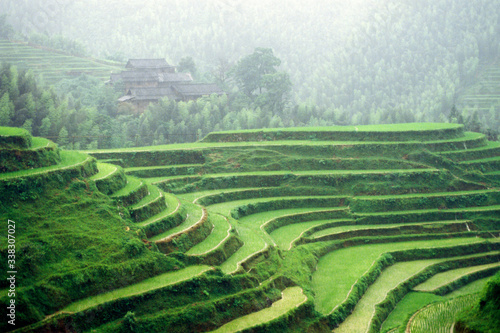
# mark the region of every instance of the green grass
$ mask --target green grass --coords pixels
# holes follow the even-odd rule
[[[127,182],[126,186],[112,194],[111,197],[122,197],[127,195],[133,191],[134,191],[140,188],[144,183],[141,179],[131,176],[127,176]]]
[[[231,131],[225,131],[213,132],[213,134],[250,133],[257,133],[262,132],[266,133],[279,132],[357,132],[355,131],[364,132],[407,132],[448,129],[453,129],[463,127],[459,124],[443,123],[402,123],[398,124],[370,125],[349,126],[307,127],[283,128],[271,128]]]
[[[471,190],[467,191],[441,192],[423,193],[419,193],[396,195],[388,195],[366,196],[356,196],[355,198],[359,200],[382,200],[393,199],[416,198],[425,198],[442,197],[446,197],[461,196],[471,194],[485,194],[497,192],[497,190]]]
[[[56,145],[56,144],[49,140],[45,138],[37,137],[33,137],[32,140],[32,144],[30,148],[31,150],[40,148],[49,147],[55,147]]]
[[[163,193],[165,198],[166,206],[167,204],[167,209],[163,210],[162,212],[158,214],[153,216],[147,220],[136,223],[134,223],[138,226],[143,227],[152,223],[154,223],[162,219],[171,214],[179,209],[180,209],[181,204],[176,197],[168,193]]]
[[[461,244],[470,244],[483,241],[482,239],[468,238],[464,239],[458,238],[448,239],[424,241],[418,241],[370,245],[351,247],[331,252],[321,258],[318,263],[317,268],[312,277],[312,283],[313,289],[316,294],[315,303],[316,309],[320,312],[324,314],[330,313],[334,308],[345,300],[352,286],[372,265],[377,258],[382,254],[388,252],[408,249],[421,248],[443,247]]]
[[[200,206],[194,204],[188,203],[183,202],[182,205],[185,206],[188,211],[186,220],[178,226],[171,229],[163,233],[154,236],[150,238],[150,241],[157,241],[177,233],[179,233],[189,228],[198,222],[202,218],[203,212]]]
[[[238,270],[242,262],[244,261],[254,254],[260,251],[265,249],[268,245],[264,240],[260,234],[249,228],[240,225],[237,229],[239,235],[241,239],[244,243],[242,247],[240,248],[220,266],[221,270],[226,274],[234,272]]]
[[[477,295],[469,295],[442,302],[432,304],[418,312],[410,321],[407,327],[410,333],[427,333],[431,332],[442,333],[447,333],[451,332],[452,327],[457,315],[459,312],[471,307],[476,301],[478,297]]]
[[[289,250],[291,247],[293,242],[301,237],[303,233],[315,227],[323,225],[329,223],[335,222],[337,220],[317,220],[315,221],[311,221],[295,223],[284,226],[277,229],[270,233],[270,235],[275,242],[281,249],[285,250]],[[343,222],[347,220],[341,219],[343,220],[338,220]],[[354,223],[354,220],[351,221]]]
[[[95,181],[100,180],[106,178],[110,176],[117,171],[118,171],[118,167],[114,165],[110,164],[102,163],[98,162],[97,165],[99,172],[91,177],[90,178],[90,179]]]
[[[240,317],[222,326],[216,330],[212,331],[214,333],[221,333],[238,332],[270,321],[284,315],[289,311],[297,307],[306,301],[307,301],[307,297],[303,294],[303,290],[299,287],[290,287],[282,291],[282,299],[275,302],[268,308]]]
[[[211,233],[205,240],[191,248],[190,250],[185,253],[188,255],[200,255],[209,252],[213,250],[219,245],[229,236],[231,228],[232,228],[228,221],[223,217],[219,215],[210,215],[209,219],[213,223],[214,227]]]
[[[446,295],[444,296],[449,299],[464,295],[477,293],[481,292],[484,288],[486,284],[491,278],[492,277],[485,277],[487,278],[480,279],[472,282]]]
[[[440,273],[437,274],[432,277],[424,282],[418,285],[413,289],[416,291],[431,292],[447,284],[452,281],[457,279],[463,276],[492,267],[496,267],[500,266],[500,263],[491,263],[493,264],[488,264],[461,268]]]
[[[430,260],[422,260],[397,263],[385,269],[377,280],[368,288],[363,296],[357,304],[354,310],[340,326],[335,331],[336,333],[365,332],[369,325],[375,309],[375,305],[381,302],[385,299],[388,292],[398,286],[398,285],[432,264],[447,260],[448,259],[434,259]]]
[[[428,222],[422,223],[418,222],[406,223],[386,224],[382,225],[353,225],[341,226],[329,228],[319,231],[315,233],[310,236],[312,238],[318,238],[323,236],[337,234],[351,231],[362,230],[374,230],[374,235],[378,231],[382,231],[388,229],[394,229],[402,226],[415,225],[430,226],[447,223],[462,223],[466,221],[436,221],[434,222]]]
[[[388,317],[383,323],[381,327],[381,332],[386,332],[397,327],[399,327],[415,312],[431,303],[441,301],[445,299],[444,297],[428,293],[414,292],[409,292],[396,306],[396,308],[392,311]]]
[[[23,42],[12,42],[5,40],[1,41],[5,43],[0,46],[0,62],[6,62],[24,69],[30,69],[37,75],[42,75],[47,84],[53,84],[62,79],[75,77],[68,72],[84,72],[89,75],[95,76],[104,80],[108,80],[112,71],[117,72],[123,69],[123,65],[119,64],[103,63],[90,58],[81,57],[63,54],[59,51],[53,51],[46,49],[33,47]]]
[[[115,299],[126,297],[143,293],[177,283],[190,279],[207,271],[213,268],[207,266],[198,265],[196,266],[191,266],[172,272],[165,273],[142,281],[138,283],[102,294],[90,297],[71,304],[62,310],[65,312],[78,312]]]
[[[157,199],[163,196],[163,195],[162,191],[155,186],[151,185],[148,185],[148,188],[149,194],[142,199],[136,204],[129,207],[130,210],[136,210],[148,205],[149,204],[154,201],[159,200]]]
[[[191,143],[173,144],[153,146],[125,148],[113,149],[89,150],[83,152],[97,155],[102,153],[123,152],[167,151],[188,150],[196,150],[220,148],[250,148],[254,149],[276,147],[282,147],[325,146],[329,147],[336,146],[342,147],[346,145],[346,141],[321,141],[299,140],[284,140],[280,141],[241,142],[202,142],[202,141]],[[463,137],[452,139],[429,141],[422,143],[425,146],[438,144],[462,142],[479,140],[484,138],[484,134],[472,132],[466,132]],[[403,143],[399,141],[349,141],[348,146],[368,146],[373,145],[378,146],[397,147],[403,144],[411,145],[421,141],[408,141]]]
[[[51,166],[34,169],[23,170],[7,173],[0,173],[0,179],[8,179],[33,176],[40,174],[53,172],[66,169],[71,168],[84,163],[91,160],[93,158],[83,153],[73,151],[61,151],[60,155],[61,157],[61,163]]]
[[[24,136],[29,135],[29,132],[26,130],[22,128],[12,127],[8,127],[0,126],[0,136]]]

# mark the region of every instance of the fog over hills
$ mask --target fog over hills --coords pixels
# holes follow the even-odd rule
[[[222,60],[233,64],[258,47],[272,48],[281,62],[281,69],[289,73],[294,87],[294,102],[315,104],[337,115],[335,123],[363,124],[384,122],[427,121],[446,121],[452,105],[457,104],[466,117],[478,110],[478,120],[492,129],[498,129],[498,117],[494,117],[499,107],[498,82],[493,82],[493,100],[486,108],[474,102],[464,101],[463,96],[490,66],[497,67],[500,30],[499,19],[500,1],[462,1],[444,0],[432,1],[360,0],[347,2],[338,0],[293,1],[265,1],[213,0],[200,2],[188,1],[77,1],[25,1],[5,0],[0,6],[0,10],[8,14],[12,25],[19,31],[59,34],[82,42],[91,54],[103,58],[124,59],[136,57],[163,57],[175,65],[184,57],[193,57],[199,72],[208,76]],[[322,113],[319,118],[328,119],[328,114]]]

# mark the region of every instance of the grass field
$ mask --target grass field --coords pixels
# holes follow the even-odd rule
[[[467,267],[457,269],[444,272],[437,274],[424,282],[418,285],[413,289],[416,291],[427,292],[431,292],[440,287],[447,284],[452,281],[457,279],[465,275],[475,272],[494,267],[499,267],[500,263],[492,263],[494,264],[489,264]]]
[[[337,333],[366,332],[375,309],[375,305],[384,300],[388,292],[393,289],[401,283],[430,265],[446,260],[447,259],[434,259],[430,260],[421,260],[397,263],[385,269],[377,280],[368,288],[363,296],[356,306],[352,314],[348,316],[346,320],[333,332]]]
[[[43,81],[47,84],[54,84],[63,79],[67,78],[71,78],[84,73],[98,78],[104,80],[109,80],[111,72],[117,72],[123,70],[123,64],[99,61],[94,59],[68,55],[58,51],[32,46],[24,42],[13,42],[5,40],[0,40],[0,62],[6,62],[15,65],[19,68],[32,70],[35,75],[43,77]]]
[[[462,244],[469,244],[483,241],[480,239],[466,239],[457,238],[451,239],[425,241],[420,241],[369,245],[352,247],[331,252],[320,259],[317,268],[312,277],[312,286],[316,294],[315,303],[316,309],[322,313],[326,314],[330,312],[338,305],[343,302],[348,295],[349,291],[354,283],[366,272],[377,258],[383,253],[407,249],[441,247]]]
[[[290,310],[299,306],[307,300],[307,298],[300,287],[291,287],[282,291],[282,299],[273,303],[270,307],[257,312],[252,313],[248,315],[240,317],[220,327],[220,328],[211,332],[215,333],[222,333],[237,332],[268,322],[285,314]]]
[[[163,239],[167,237],[181,232],[191,227],[201,219],[203,214],[203,210],[198,206],[190,203],[182,202],[181,204],[188,210],[187,217],[183,223],[178,226],[171,229],[163,233],[154,236],[149,239],[152,241],[157,241]]]
[[[63,151],[60,153],[61,159],[61,163],[56,165],[34,169],[22,170],[13,172],[5,173],[0,173],[0,180],[33,176],[41,174],[55,172],[60,171],[81,165],[92,160],[92,157],[82,153],[75,151]]]
[[[220,266],[221,270],[226,274],[236,272],[240,267],[242,262],[248,259],[248,258],[269,246],[264,240],[260,234],[249,228],[243,226],[239,226],[237,230],[238,230],[240,237],[245,244],[240,248]]]
[[[213,268],[206,266],[201,266],[190,266],[180,270],[166,273],[153,277],[132,285],[95,296],[90,297],[71,304],[62,310],[66,312],[79,312],[94,306],[120,298],[144,293],[183,281],[190,279],[207,271]]]
[[[457,313],[471,307],[477,299],[478,295],[468,295],[446,301],[433,304],[431,304],[415,314],[408,324],[407,329],[409,333],[426,333],[430,332],[441,333],[447,333],[452,332],[453,327]]]
[[[213,214],[209,218],[212,223],[213,223],[214,227],[211,233],[205,240],[188,250],[185,254],[192,255],[200,255],[209,252],[218,246],[224,240],[229,236],[229,233],[232,227],[229,223],[224,217],[219,215]]]

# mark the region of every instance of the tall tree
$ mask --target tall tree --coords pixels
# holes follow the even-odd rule
[[[253,99],[256,91],[260,94],[265,85],[264,76],[268,74],[273,74],[277,72],[276,67],[281,64],[281,60],[274,56],[272,49],[266,48],[256,48],[253,54],[247,56],[241,59],[236,66],[234,72],[234,78],[239,88],[244,94]]]

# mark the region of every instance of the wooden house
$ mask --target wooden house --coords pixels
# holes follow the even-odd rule
[[[225,93],[215,84],[200,84],[192,83],[193,79],[190,73],[177,73],[175,67],[168,64],[165,59],[130,59],[125,66],[127,70],[120,73],[111,74],[110,80],[111,84],[116,84],[121,81],[124,85],[125,95],[119,98],[117,102],[124,103],[126,102],[134,104],[138,109],[145,109],[148,105],[166,97],[178,101],[183,101],[194,100],[203,96],[214,94],[221,95]]]

